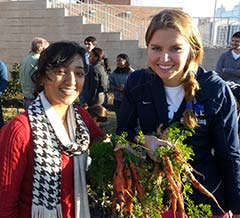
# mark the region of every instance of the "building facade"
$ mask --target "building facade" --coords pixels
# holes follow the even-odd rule
[[[227,10],[221,4],[220,8],[217,8],[216,13],[216,29],[215,27],[216,35],[216,44],[220,45],[223,47],[227,47],[229,46],[231,41],[231,37],[235,32],[240,31],[240,3],[238,3],[238,4],[234,6],[232,10]]]

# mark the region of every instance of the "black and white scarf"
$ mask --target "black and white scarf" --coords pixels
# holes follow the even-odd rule
[[[90,141],[89,136],[89,132],[77,109],[72,106],[69,107],[67,115],[67,121],[70,134],[70,138],[68,135],[55,110],[48,101],[43,91],[41,92],[34,102],[29,107],[28,111],[30,123],[32,130],[34,149],[34,170],[33,181],[32,214],[32,218],[62,218],[61,199],[61,152],[63,152],[70,156],[74,156],[74,171],[75,217],[78,218],[90,218],[86,186],[86,181],[85,174],[88,155],[88,149]]]

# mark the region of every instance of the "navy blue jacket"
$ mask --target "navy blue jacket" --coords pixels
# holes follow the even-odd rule
[[[206,177],[195,175],[200,182],[214,195],[225,210],[231,210],[235,213],[240,213],[240,148],[238,136],[237,111],[235,101],[231,91],[224,81],[214,72],[205,72],[200,66],[195,76],[200,85],[200,89],[196,94],[196,104],[204,106],[204,108],[197,116],[199,127],[195,129],[195,133],[192,137],[187,139],[186,143],[193,146],[195,154],[192,166],[199,172]],[[138,124],[145,135],[156,131],[157,127],[161,124],[166,126],[169,124],[168,115],[168,107],[164,87],[162,80],[149,69],[142,69],[132,73],[129,77],[125,89],[124,99],[121,106],[117,134],[127,131],[131,139],[135,138]],[[213,214],[218,215],[222,213],[217,207],[214,202],[194,189],[193,200],[197,203],[204,203],[211,204]],[[178,122],[182,123],[182,115],[185,109],[186,103],[184,99],[171,122]]]

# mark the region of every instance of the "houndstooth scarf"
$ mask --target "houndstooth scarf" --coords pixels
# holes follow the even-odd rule
[[[88,130],[77,109],[71,106],[68,108],[67,121],[70,134],[70,139],[55,110],[47,100],[43,92],[41,92],[34,102],[29,107],[28,111],[30,123],[32,130],[35,157],[34,160],[33,190],[32,205],[32,218],[62,218],[61,201],[61,152],[63,152],[70,156],[74,156],[74,177],[75,217],[77,218],[90,218],[87,193],[86,188],[86,180],[85,175],[87,159],[87,153],[90,140]]]

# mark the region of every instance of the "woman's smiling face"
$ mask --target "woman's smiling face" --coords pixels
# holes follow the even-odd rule
[[[66,108],[74,102],[75,100],[79,95],[82,90],[84,82],[85,75],[84,70],[84,65],[80,55],[75,55],[70,65],[66,67],[60,67],[49,70],[49,71],[47,75],[49,77],[45,79],[44,84],[43,83],[44,87],[45,94],[51,104],[55,107]]]
[[[163,81],[166,86],[177,86],[181,84],[183,74],[184,74],[183,70],[187,62],[190,51],[190,46],[179,32],[174,29],[169,28],[167,29],[162,29],[156,30],[151,39],[148,45],[147,51],[148,57],[148,64],[151,68]]]

